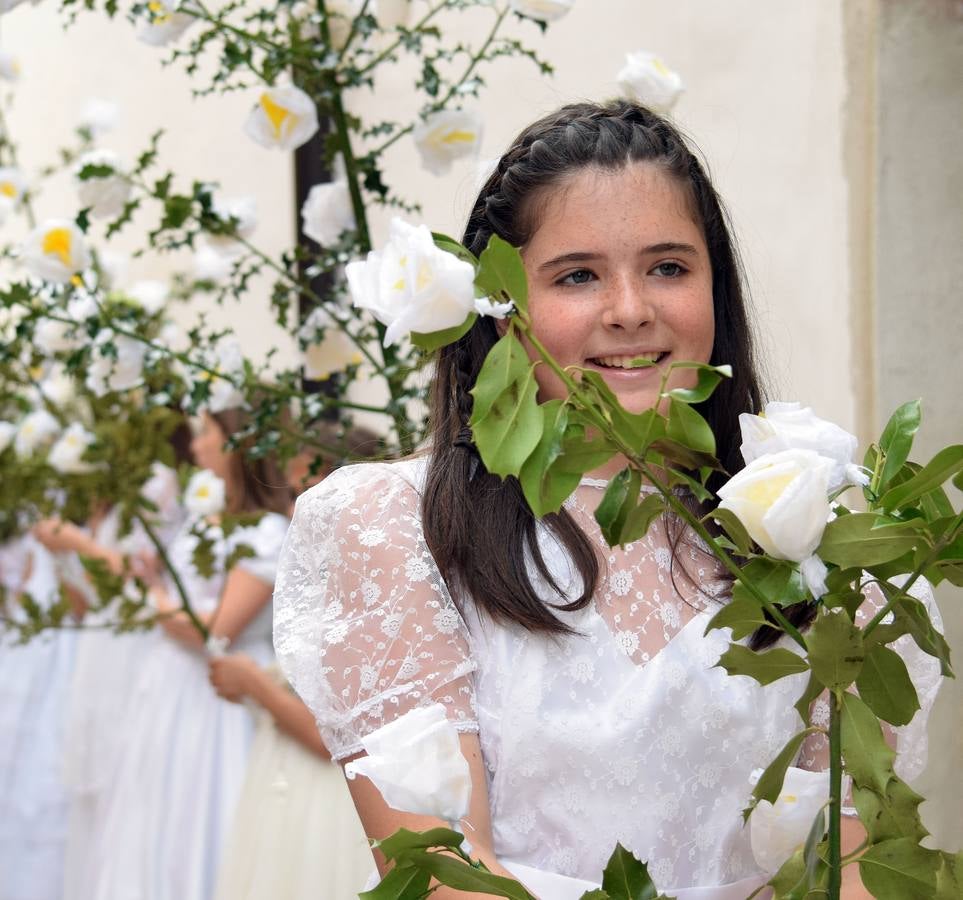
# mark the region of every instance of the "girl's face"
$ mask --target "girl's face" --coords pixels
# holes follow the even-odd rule
[[[576,366],[599,372],[625,408],[635,413],[655,406],[662,373],[671,361],[708,361],[713,347],[714,327],[711,265],[701,227],[693,220],[684,188],[652,163],[632,163],[619,170],[582,169],[545,197],[538,211],[540,224],[522,252],[529,284],[529,307],[534,333],[562,366]],[[567,396],[566,388],[546,365],[536,367],[540,401]],[[692,370],[676,370],[668,383],[670,388],[693,386],[696,376]],[[657,366],[634,369],[625,368],[631,359],[642,356],[656,360]]]
[[[202,413],[190,445],[196,466],[209,470],[229,484],[231,476],[231,453],[225,450],[224,446],[227,440],[227,436],[216,420],[207,413]]]

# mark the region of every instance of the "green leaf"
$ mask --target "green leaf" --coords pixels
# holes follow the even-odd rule
[[[610,895],[605,891],[601,889],[584,892],[578,900],[611,900]]]
[[[655,900],[658,891],[648,872],[647,865],[639,860],[628,850],[618,843],[603,872],[602,889],[614,900]]]
[[[742,568],[742,575],[736,582],[733,588],[734,596],[743,592],[748,593],[747,583],[751,583],[766,599],[779,606],[787,606],[803,601],[809,594],[797,567],[786,561],[759,557],[752,560]]]
[[[806,882],[809,889],[819,887],[824,870],[820,864],[823,862],[820,848],[825,852],[828,848],[828,843],[821,843],[827,829],[825,807],[815,815],[803,847],[803,856],[805,864]]]
[[[437,827],[423,832],[416,832],[402,827],[385,839],[375,842],[374,846],[381,850],[387,859],[392,860],[410,849],[425,849],[433,847],[460,847],[464,839],[463,835],[453,829],[441,827]]]
[[[621,538],[623,527],[630,512],[637,504],[641,482],[641,475],[636,469],[625,468],[610,480],[605,492],[595,511],[595,518],[601,529],[603,536],[610,547],[623,543]]]
[[[910,678],[905,664],[899,654],[882,644],[871,644],[867,650],[862,670],[856,678],[856,685],[861,698],[879,718],[898,726],[908,724],[920,706],[915,688]]]
[[[577,471],[560,471],[553,466],[562,453],[564,440],[568,426],[568,409],[561,400],[553,399],[539,406],[544,421],[540,440],[521,468],[519,479],[528,504],[537,518],[559,510],[567,497],[577,488],[583,472]]]
[[[479,257],[475,285],[485,295],[497,302],[513,301],[516,307],[523,312],[527,311],[528,288],[524,266],[519,250],[496,235],[492,235],[486,247]]]
[[[640,455],[644,453],[652,443],[665,435],[666,421],[654,408],[637,414],[628,412],[622,407],[620,402],[599,373],[591,370],[581,370],[581,382],[582,392],[588,401],[593,403],[608,420],[619,438],[634,449]]]
[[[883,795],[866,788],[854,787],[852,792],[854,804],[871,843],[879,843],[885,840],[905,837],[920,841],[929,833],[921,822],[918,809],[924,798],[912,790],[905,782],[894,776],[889,782]]]
[[[719,524],[743,556],[747,556],[751,551],[753,542],[741,521],[731,510],[719,507],[705,517],[713,519]]]
[[[893,414],[885,427],[879,442],[879,448],[885,456],[885,460],[879,481],[879,489],[884,492],[892,479],[907,460],[916,434],[920,426],[921,418],[921,407],[919,399],[902,404]]]
[[[468,864],[461,860],[441,853],[418,850],[410,850],[405,858],[410,864],[427,872],[441,883],[465,892],[485,894],[509,898],[513,900],[537,900],[520,883],[512,879],[497,875]]]
[[[856,786],[873,789],[882,795],[888,782],[893,776],[894,751],[886,743],[877,718],[860,698],[848,692],[843,692],[841,712],[841,738],[842,752],[847,772],[851,775]]]
[[[698,378],[696,386],[692,389],[678,388],[668,391],[667,395],[671,398],[687,403],[701,403],[709,397],[724,377],[731,377],[732,370],[730,365],[716,366],[685,361],[671,364],[669,369],[685,368],[698,370]]]
[[[621,544],[627,544],[633,542],[643,537],[647,532],[652,522],[666,511],[666,502],[660,493],[648,493],[640,503],[630,510],[623,526],[621,534]]]
[[[940,853],[943,862],[937,873],[937,887],[935,900],[958,900],[963,894],[963,851],[954,855],[944,851]]]
[[[759,653],[739,644],[730,644],[729,648],[720,658],[716,665],[723,668],[731,675],[746,675],[765,685],[787,676],[809,670],[808,663],[793,651],[783,648],[777,648]]]
[[[810,721],[811,708],[812,704],[825,690],[825,686],[812,674],[811,674],[806,687],[794,706],[804,724],[808,725]]]
[[[942,863],[941,855],[937,852],[923,848],[910,838],[900,838],[883,842],[870,847],[859,859],[859,869],[863,884],[870,893],[879,900],[932,900],[936,887],[936,874]]]
[[[908,504],[941,485],[963,470],[963,445],[951,445],[938,452],[928,464],[909,480],[887,491],[880,499],[879,504],[885,510],[892,510]]]
[[[806,640],[813,673],[829,690],[846,689],[855,679],[861,670],[865,656],[861,630],[855,626],[844,611],[832,611],[819,614],[811,627]]]
[[[766,619],[760,604],[746,592],[742,592],[739,596],[735,596],[714,615],[706,627],[705,634],[716,629],[727,627],[732,629],[732,639],[737,641],[751,634],[759,628],[770,624]]]
[[[817,847],[815,872],[808,871],[805,856],[805,848],[801,847],[793,854],[768,883],[773,886],[773,900],[814,900],[825,897],[828,880],[828,866],[818,851],[821,847]]]
[[[667,429],[666,433],[668,438],[695,451],[709,454],[714,456],[716,451],[716,442],[711,428],[704,418],[686,402],[670,396]]]
[[[756,802],[764,800],[774,804],[782,789],[786,771],[796,758],[804,740],[810,734],[814,733],[819,729],[813,728],[807,728],[790,738],[776,757],[767,767],[757,782],[752,792]],[[744,820],[748,818],[749,809],[743,812]]]
[[[718,462],[713,455],[693,449],[668,437],[661,437],[651,441],[650,447],[657,451],[673,464],[691,470],[696,471],[705,468],[720,469]]]
[[[562,453],[555,465],[555,471],[562,473],[577,473],[580,479],[584,473],[598,468],[610,460],[615,454],[616,450],[605,438],[599,437],[589,440],[585,439],[585,427],[580,423],[570,421],[563,440]]]
[[[432,232],[432,237],[436,246],[445,251],[451,253],[464,261],[468,262],[477,268],[478,264],[478,260],[471,251],[455,239],[442,233],[436,232]]]
[[[477,382],[471,392],[475,401],[470,422],[475,443],[487,470],[500,476],[518,475],[524,462],[539,443],[544,420],[537,402],[537,385],[534,374],[534,365],[529,364],[527,354],[517,338],[510,331],[494,345],[484,363]]]
[[[432,352],[439,348],[456,342],[469,331],[479,316],[474,312],[469,314],[465,321],[460,325],[434,332],[423,333],[411,332],[410,336],[413,343],[418,347],[426,352]]]
[[[701,483],[687,473],[678,469],[670,467],[666,469],[666,473],[669,477],[669,486],[674,487],[681,484],[687,487],[698,500],[704,502],[714,499],[712,493]]]
[[[921,601],[904,594],[893,608],[894,623],[912,636],[917,645],[925,652],[939,659],[943,676],[954,677],[950,663],[951,650],[944,637],[934,626],[924,605]],[[895,591],[903,592],[884,581],[881,586],[889,599]]]
[[[358,894],[359,900],[421,900],[426,894],[429,888],[431,877],[430,873],[410,866],[394,866],[385,876],[378,885],[370,890]]]
[[[903,523],[881,524],[886,521],[874,513],[853,513],[835,519],[827,525],[817,553],[824,562],[834,563],[842,568],[857,567],[867,568],[876,564],[894,560],[925,542],[918,528]]]

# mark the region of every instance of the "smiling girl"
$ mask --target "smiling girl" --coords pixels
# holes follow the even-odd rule
[[[430,445],[425,456],[394,463],[345,467],[300,499],[282,558],[275,597],[275,645],[285,673],[315,714],[332,758],[345,762],[362,753],[361,737],[415,708],[441,702],[458,730],[473,777],[469,838],[474,852],[495,872],[514,874],[543,900],[574,898],[595,885],[617,841],[646,861],[659,888],[684,900],[742,900],[769,878],[755,862],[741,818],[753,770],[767,764],[799,726],[792,704],[804,685],[790,677],[763,688],[714,666],[729,642],[720,630],[705,634],[705,625],[727,596],[729,583],[705,547],[672,516],[657,520],[643,538],[622,548],[608,548],[592,515],[620,458],[584,479],[559,513],[536,521],[517,482],[487,473],[470,439],[471,389],[504,323],[480,316],[465,337],[439,351],[433,387]],[[673,125],[643,107],[622,102],[568,106],[525,129],[501,159],[472,208],[463,243],[477,256],[494,233],[522,250],[534,333],[560,364],[598,371],[625,408],[637,413],[658,403],[658,384],[668,364],[685,360],[732,365],[734,374],[699,408],[716,433],[719,458],[730,474],[742,468],[738,414],[759,411],[761,400],[737,256],[720,202],[700,163]],[[442,823],[392,810],[365,778],[350,786],[370,838]],[[541,402],[566,393],[547,365],[535,368]],[[822,748],[807,740],[797,764],[819,768]],[[691,387],[692,370],[673,370],[669,387]],[[813,611],[804,605],[786,610],[794,624],[805,625]],[[755,649],[775,640],[771,631],[751,637]],[[441,887],[432,896],[440,900],[462,895]],[[654,366],[628,367],[640,355]]]

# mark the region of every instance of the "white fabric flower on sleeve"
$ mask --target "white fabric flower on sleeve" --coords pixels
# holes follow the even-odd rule
[[[48,464],[56,470],[64,474],[84,474],[92,471],[96,468],[92,463],[84,461],[83,457],[88,449],[96,440],[95,436],[84,428],[81,423],[72,423],[50,449],[47,459]]]
[[[118,156],[111,151],[98,149],[87,152],[77,161],[73,172],[76,183],[81,206],[88,209],[93,218],[114,219],[120,216],[131,193],[132,187],[122,167]]]
[[[23,263],[31,275],[44,280],[62,283],[70,281],[73,276],[90,265],[91,257],[84,236],[78,227],[69,220],[51,219],[34,229],[27,237],[22,247]]]
[[[557,21],[568,13],[574,6],[575,0],[511,0],[510,7],[514,12],[537,21],[547,23]]]
[[[456,823],[467,814],[471,793],[471,781],[468,763],[461,750],[458,733],[446,716],[444,706],[437,704],[412,710],[361,739],[367,755],[345,764],[345,774],[350,780],[361,774],[373,782],[389,806],[400,811],[433,816]]]
[[[411,332],[428,333],[461,325],[475,309],[474,284],[475,271],[471,264],[436,246],[427,226],[414,226],[397,218],[391,223],[388,243],[382,250],[370,252],[366,260],[348,263],[345,272],[355,307],[368,310],[387,327],[384,342],[387,347]]]
[[[245,133],[260,145],[270,148],[292,151],[306,143],[318,129],[317,110],[310,96],[298,87],[288,84],[265,89],[261,91],[244,127]]]
[[[684,90],[684,86],[680,75],[671,69],[655,54],[643,51],[626,54],[626,62],[617,77],[620,87],[627,96],[660,113],[665,113],[671,110]]]
[[[203,518],[221,513],[225,507],[225,484],[223,480],[209,470],[201,470],[192,475],[185,491],[183,503],[189,514],[197,518]]]
[[[177,40],[195,21],[195,17],[185,12],[181,12],[182,4],[176,0],[150,0],[146,5],[148,13],[148,20],[138,34],[138,38],[145,43],[154,46],[166,46]]]
[[[481,141],[483,124],[480,115],[469,110],[441,110],[431,114],[413,130],[413,137],[425,168],[436,175],[445,175],[450,169],[454,160],[478,153]]]

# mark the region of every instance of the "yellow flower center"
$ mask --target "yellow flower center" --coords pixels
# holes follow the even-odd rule
[[[171,20],[172,14],[162,3],[157,0],[152,0],[147,5],[149,10],[153,14],[152,25],[161,25]]]
[[[10,198],[15,198],[18,194],[16,186],[11,181],[0,182],[0,194],[1,194]]]
[[[475,139],[475,133],[463,130],[453,130],[442,135],[440,139],[441,143],[448,145],[462,143],[472,143]]]
[[[210,494],[210,490],[208,486],[202,485],[197,489],[196,494],[197,499],[204,499],[208,498]]]
[[[260,100],[260,104],[272,128],[276,140],[280,140],[282,136],[282,129],[286,121],[291,120],[292,126],[297,123],[298,117],[285,108],[275,102],[268,93],[262,93]]]
[[[36,381],[41,379],[43,375],[43,368],[40,366],[33,366],[28,371],[30,376],[32,380]]]
[[[796,476],[792,472],[787,474],[754,483],[747,487],[746,499],[755,504],[768,508],[773,505],[783,492]]]
[[[652,61],[653,68],[662,75],[667,77],[671,75],[671,72],[667,66],[658,58],[653,58]]]
[[[69,229],[62,227],[49,230],[44,236],[41,249],[45,255],[58,256],[65,267],[70,268],[71,264],[70,254],[71,250],[71,234]]]
[[[71,284],[76,287],[83,287],[83,282],[82,278],[78,275],[73,275],[70,280]]]

